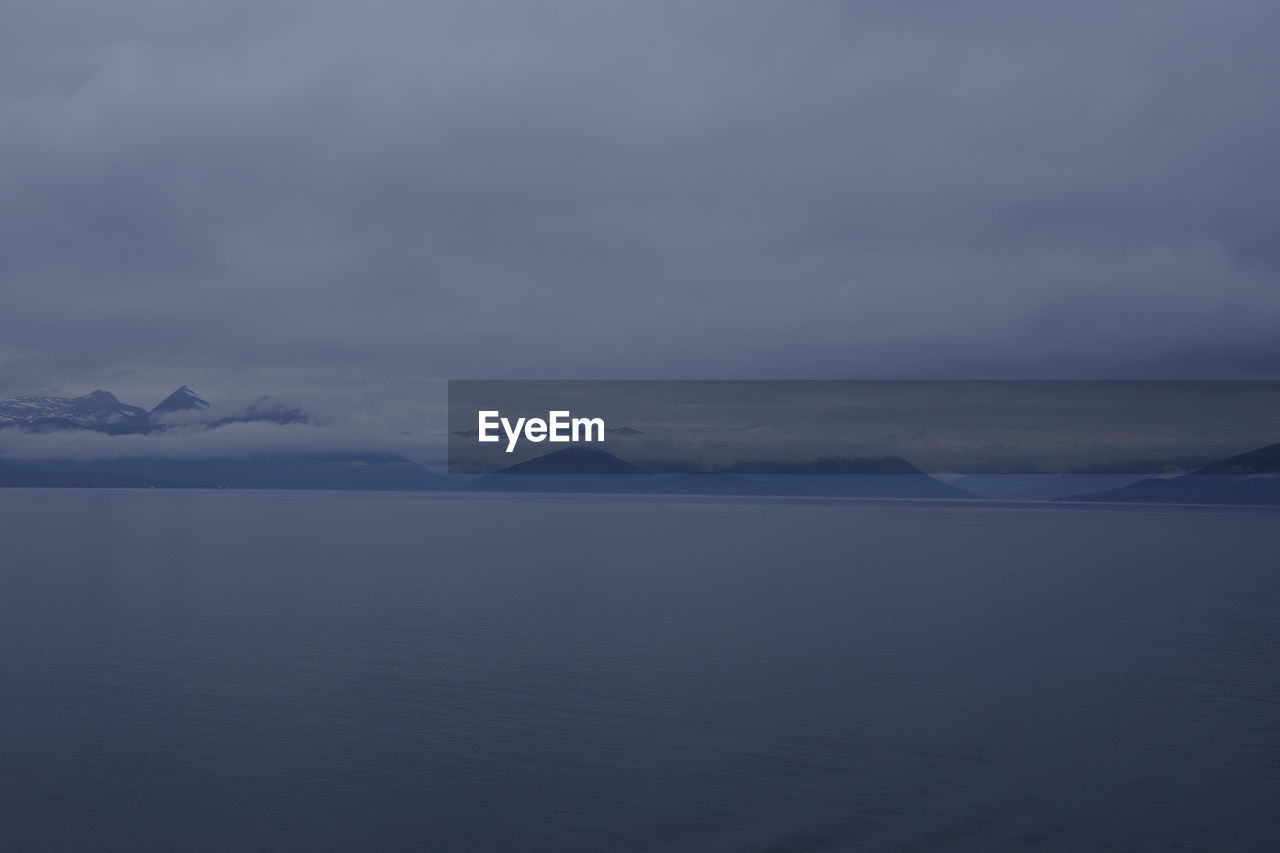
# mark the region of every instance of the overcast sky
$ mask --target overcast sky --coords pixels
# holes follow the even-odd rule
[[[0,19],[0,394],[82,393],[101,386],[148,407],[181,382],[210,397],[272,393],[384,410],[440,392],[439,378],[1280,377],[1280,50],[1280,5],[1272,2],[711,2],[177,2],[8,0]]]

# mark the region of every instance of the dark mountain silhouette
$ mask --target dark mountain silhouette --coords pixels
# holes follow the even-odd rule
[[[526,475],[628,475],[645,474],[643,470],[602,449],[580,446],[575,446],[554,451],[507,467],[494,472],[491,476]]]
[[[1149,458],[1112,462],[1075,468],[1067,472],[1062,476],[1073,475],[1109,476],[1132,475],[1136,476],[1160,474],[1169,475],[1179,475],[1195,471],[1214,462],[1214,456],[1199,455],[1155,459]]]
[[[151,414],[182,411],[201,410],[209,408],[210,404],[199,396],[186,385],[182,385],[152,409]]]
[[[972,493],[937,480],[900,457],[863,458],[827,457],[808,462],[781,463],[765,461],[741,463],[722,469],[722,473],[734,475],[749,475],[755,480],[772,484],[781,494],[783,490],[795,493],[839,497],[883,497],[939,499],[968,499],[978,497]]]
[[[732,474],[700,473],[696,474],[678,474],[652,478],[649,490],[654,493],[681,495],[746,495],[769,496],[813,496],[814,493],[795,488],[778,478],[764,477],[758,478]]]
[[[1280,442],[1207,465],[1185,475],[1168,479],[1145,479],[1119,488],[1070,496],[1061,499],[1075,501],[1090,501],[1233,504],[1238,505],[1280,505]]]
[[[912,475],[929,476],[900,457],[861,458],[825,457],[809,462],[785,462],[756,461],[741,463],[720,469],[717,473],[757,475],[782,475],[795,476],[818,475]]]
[[[464,485],[464,489],[482,491],[558,492],[626,492],[645,491],[649,478],[641,469],[601,449],[577,446],[559,450],[515,464],[478,478]]]
[[[1280,443],[1277,443],[1207,465],[1192,473],[1198,475],[1225,475],[1238,476],[1280,474]]]
[[[870,497],[955,499],[976,497],[968,492],[943,484],[906,462],[893,457],[871,460],[847,459],[825,459],[807,463],[751,462],[716,472],[667,475],[652,475],[604,450],[575,446],[531,459],[476,479],[463,487],[469,490],[535,492],[593,492],[667,494]]]
[[[1020,500],[1052,500],[1080,494],[1121,488],[1156,475],[1168,478],[1191,472],[1213,461],[1211,456],[1185,456],[1162,459],[1138,459],[1081,467],[1055,476],[1030,478],[1027,484],[1011,491],[1005,496]]]

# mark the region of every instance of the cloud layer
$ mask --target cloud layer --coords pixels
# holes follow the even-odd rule
[[[277,392],[377,413],[395,434],[446,377],[752,378],[1049,377],[1280,377],[1279,184],[1280,96],[1279,8],[1270,3],[803,3],[145,3],[9,3],[0,32],[0,154],[10,166],[0,174],[0,394],[113,390],[125,398],[159,397],[186,382],[209,397]]]

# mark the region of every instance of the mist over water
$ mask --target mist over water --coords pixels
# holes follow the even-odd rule
[[[3,833],[7,849],[54,851],[741,851],[1280,850],[1280,572],[1280,511],[1261,509],[977,505],[790,499],[458,494],[0,489],[0,646]]]

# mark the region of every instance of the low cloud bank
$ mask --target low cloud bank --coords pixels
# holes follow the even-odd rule
[[[17,429],[0,430],[0,457],[8,460],[37,459],[161,458],[177,459],[246,458],[338,453],[399,453],[419,461],[443,454],[443,444],[437,440],[435,449],[429,440],[397,441],[372,433],[330,425],[255,423],[234,423],[214,429],[181,427],[150,435],[109,435],[83,430],[35,433]]]

